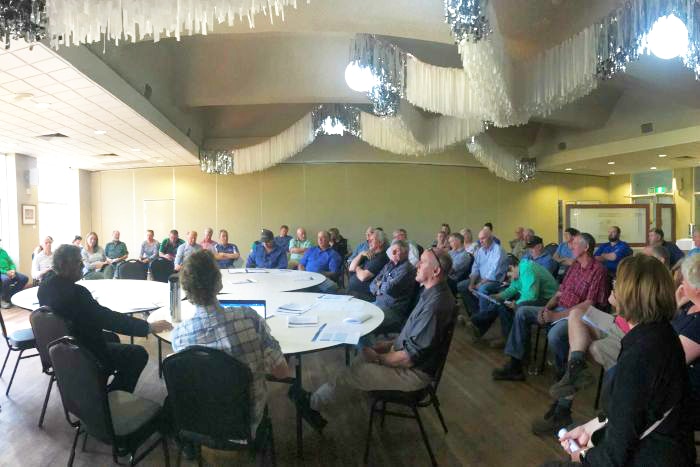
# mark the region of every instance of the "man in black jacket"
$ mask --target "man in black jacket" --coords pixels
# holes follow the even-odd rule
[[[79,343],[92,352],[108,372],[117,371],[108,389],[133,392],[139,377],[148,360],[148,354],[142,346],[124,344],[106,341],[102,330],[106,330],[129,336],[145,336],[150,332],[158,333],[170,329],[171,325],[166,321],[159,321],[149,325],[146,321],[113,311],[100,305],[85,287],[75,284],[82,276],[82,262],[80,249],[72,245],[63,245],[55,251],[53,261],[53,272],[48,274],[39,287],[38,296],[40,305],[49,307],[66,321],[71,334]]]

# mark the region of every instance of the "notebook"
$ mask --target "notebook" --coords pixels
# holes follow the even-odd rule
[[[267,315],[266,300],[220,300],[221,306],[227,309],[233,309],[243,307],[249,307],[256,311],[259,315],[265,319],[267,319]]]

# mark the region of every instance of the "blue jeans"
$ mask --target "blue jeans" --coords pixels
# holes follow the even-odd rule
[[[505,347],[505,353],[513,358],[520,360],[525,360],[529,353],[531,327],[538,323],[538,315],[543,306],[521,306],[516,309],[514,322]],[[563,371],[566,367],[569,347],[568,336],[568,320],[562,320],[554,324],[547,325],[547,333],[548,345],[555,356],[555,365],[559,371]],[[555,311],[561,311],[560,308]]]
[[[14,278],[10,279],[8,275],[4,274],[0,274],[0,278],[2,286],[1,293],[1,297],[3,301],[10,302],[12,295],[24,289],[24,288],[28,282],[28,277],[16,271]]]
[[[468,292],[471,303],[474,308],[471,318],[472,323],[479,330],[482,335],[486,333],[499,315],[498,306],[482,297],[477,298],[472,294]],[[487,295],[497,293],[502,287],[501,283],[493,281],[489,281],[481,285],[476,289],[480,292]],[[507,332],[501,322],[504,337],[507,337]]]
[[[546,305],[547,300],[543,299],[541,300],[527,301],[517,305],[515,311],[503,304],[497,306],[497,309],[499,316],[504,337],[507,338],[509,335],[512,328],[515,313],[519,307],[524,306],[537,306],[541,307]]]

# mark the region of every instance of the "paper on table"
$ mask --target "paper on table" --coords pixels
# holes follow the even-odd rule
[[[323,300],[342,301],[349,301],[353,299],[353,296],[349,295],[339,295],[327,294],[323,294],[318,297],[319,300]]]
[[[247,272],[247,270],[242,268],[238,268],[234,269],[228,269],[228,273],[231,274],[246,274]]]
[[[235,279],[229,282],[231,284],[235,284],[233,285],[240,284],[244,284],[253,283],[258,282],[252,279],[246,278],[242,278],[244,279]]]
[[[288,327],[312,327],[318,325],[318,315],[314,315],[304,316],[292,315],[294,316],[288,316]]]
[[[315,277],[311,276],[307,276],[309,277],[303,277],[294,279],[295,282],[304,282],[313,281]]]
[[[279,306],[277,310],[279,313],[294,314],[302,314],[312,308],[313,304],[308,304],[289,303]]]
[[[349,316],[344,319],[344,323],[351,324],[360,324],[372,318],[372,314],[364,312],[352,312]]]
[[[350,326],[340,324],[342,325],[327,325],[319,335],[317,341],[334,342],[347,343],[345,344],[355,345],[358,343],[361,336],[360,332],[356,331],[355,328]]]

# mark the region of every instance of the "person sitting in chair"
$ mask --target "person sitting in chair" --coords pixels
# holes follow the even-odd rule
[[[72,245],[63,244],[53,253],[53,271],[47,274],[39,287],[37,295],[41,306],[49,306],[52,311],[65,320],[72,336],[95,356],[107,372],[117,371],[108,389],[133,392],[141,373],[148,361],[148,354],[142,346],[106,341],[102,330],[111,331],[122,335],[144,337],[151,333],[160,333],[171,329],[171,325],[166,321],[158,321],[150,324],[145,321],[114,311],[99,304],[85,287],[74,283],[82,278],[82,261],[80,249]]]
[[[384,320],[374,334],[379,334],[383,332],[398,332],[405,322],[411,310],[410,306],[415,294],[416,282],[416,270],[408,259],[409,251],[408,242],[401,240],[394,240],[389,249],[389,260],[380,272],[371,282],[370,289],[375,298],[374,304],[384,311]]]
[[[386,390],[415,391],[428,387],[442,362],[438,358],[456,318],[455,299],[446,282],[451,265],[451,258],[443,250],[427,249],[421,256],[415,280],[425,289],[397,338],[392,341],[382,341],[375,343],[373,347],[364,347],[362,353],[353,362],[351,366],[343,369],[329,382],[321,385],[313,394],[303,390],[300,385],[293,385],[289,391],[289,396],[295,403],[308,423],[319,431],[328,423],[321,413],[346,408],[349,397],[358,391]]]

